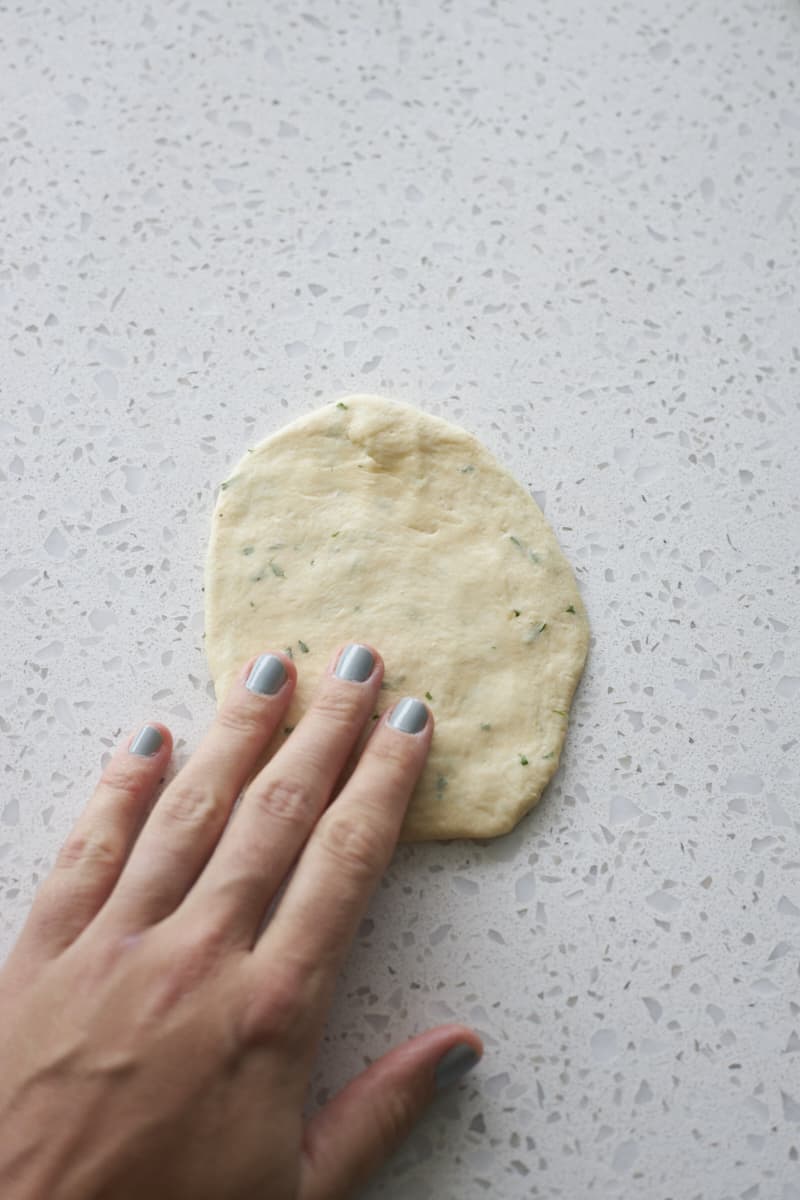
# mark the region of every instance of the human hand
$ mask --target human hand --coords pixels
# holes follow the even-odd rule
[[[151,724],[114,756],[35,901],[17,945],[0,975],[0,1194],[7,1200],[257,1200],[339,1200],[350,1195],[405,1137],[439,1087],[451,1083],[477,1062],[482,1047],[475,1032],[454,1024],[427,1031],[379,1059],[307,1122],[301,1111],[337,972],[374,887],[390,859],[408,801],[429,749],[433,720],[421,701],[403,701],[381,719],[333,803],[327,806],[378,699],[384,667],[377,653],[355,645],[334,658],[319,686],[314,704],[272,760],[247,784],[287,709],[297,677],[294,663],[281,655],[263,655],[243,669],[199,748],[147,814],[172,750],[167,728]],[[297,863],[265,929],[262,921]],[[244,787],[242,803],[226,829],[233,805]]]

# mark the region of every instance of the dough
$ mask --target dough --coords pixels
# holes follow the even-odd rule
[[[247,453],[221,489],[214,514],[206,578],[206,647],[218,701],[247,657],[277,647],[293,655],[299,668],[299,685],[286,724],[293,727],[307,707],[318,677],[338,642],[365,641],[377,646],[387,664],[381,711],[406,694],[426,698],[437,719],[433,748],[403,825],[404,841],[506,834],[537,801],[557,767],[566,732],[569,706],[587,654],[588,623],[572,572],[539,508],[527,493],[472,436],[442,420],[408,406],[371,396],[352,396],[297,420]],[[288,735],[281,730],[272,750]]]

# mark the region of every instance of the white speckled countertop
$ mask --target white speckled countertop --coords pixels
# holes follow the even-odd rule
[[[0,566],[1,934],[7,946],[109,746],[147,716],[170,722],[185,757],[213,710],[202,646],[201,566],[214,489],[246,446],[284,421],[346,391],[382,391],[458,421],[476,433],[539,497],[577,571],[596,637],[572,722],[565,765],[540,808],[505,840],[402,848],[364,926],[341,987],[314,1093],[321,1096],[393,1041],[438,1020],[463,1016],[483,1032],[488,1054],[475,1075],[439,1105],[367,1195],[394,1200],[648,1196],[652,1200],[800,1199],[800,818],[798,814],[798,250],[800,11],[794,0],[618,0],[309,1],[305,3],[54,3],[7,9],[0,18],[0,245],[2,562]]]

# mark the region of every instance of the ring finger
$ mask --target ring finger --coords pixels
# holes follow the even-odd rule
[[[137,929],[162,919],[178,906],[206,863],[223,831],[234,804],[286,711],[296,679],[293,663],[282,655],[265,654],[247,664],[232,686],[218,714],[198,749],[167,789],[148,820],[103,915],[110,922]]]

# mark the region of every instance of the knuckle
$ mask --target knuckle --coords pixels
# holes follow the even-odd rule
[[[84,832],[76,831],[69,836],[61,849],[56,862],[57,869],[68,871],[78,869],[115,867],[118,863],[122,852],[118,839],[112,837],[109,830],[98,830]]]
[[[263,735],[265,726],[265,719],[264,708],[260,704],[237,700],[227,702],[217,715],[217,723],[224,731],[240,735],[244,734],[249,735],[255,733]]]
[[[299,779],[271,778],[253,784],[246,795],[244,803],[253,804],[265,818],[275,818],[286,823],[308,827],[312,824],[315,812],[315,806],[311,790],[307,784]]]
[[[272,970],[266,988],[262,978],[252,988],[242,1013],[241,1037],[245,1044],[262,1044],[267,1041],[289,1041],[302,1035],[303,1013],[307,1010],[303,999],[307,991],[306,973],[298,964],[284,963]]]
[[[352,685],[332,684],[325,688],[317,697],[311,710],[316,716],[329,723],[341,727],[349,727],[355,723],[361,721],[364,702],[363,690]]]
[[[112,794],[114,804],[142,804],[147,794],[146,782],[142,777],[142,769],[148,762],[147,758],[137,760],[130,756],[130,761],[119,759],[110,764],[104,773],[101,781],[103,788]]]
[[[366,820],[359,821],[350,816],[337,814],[332,809],[319,825],[318,829],[323,849],[348,874],[359,879],[371,879],[382,870],[388,857],[390,848],[381,829]]]
[[[166,794],[159,807],[167,820],[177,825],[187,825],[191,830],[218,824],[222,814],[222,802],[212,789],[207,791],[192,785],[176,782]]]
[[[415,1124],[417,1113],[409,1093],[402,1088],[390,1088],[385,1091],[380,1105],[375,1108],[374,1115],[379,1143],[386,1157],[405,1139]]]
[[[399,778],[407,777],[410,779],[418,769],[417,754],[419,744],[416,740],[403,735],[399,737],[388,735],[386,730],[381,729],[376,737],[372,738],[366,749],[366,754],[377,762],[386,771]]]

